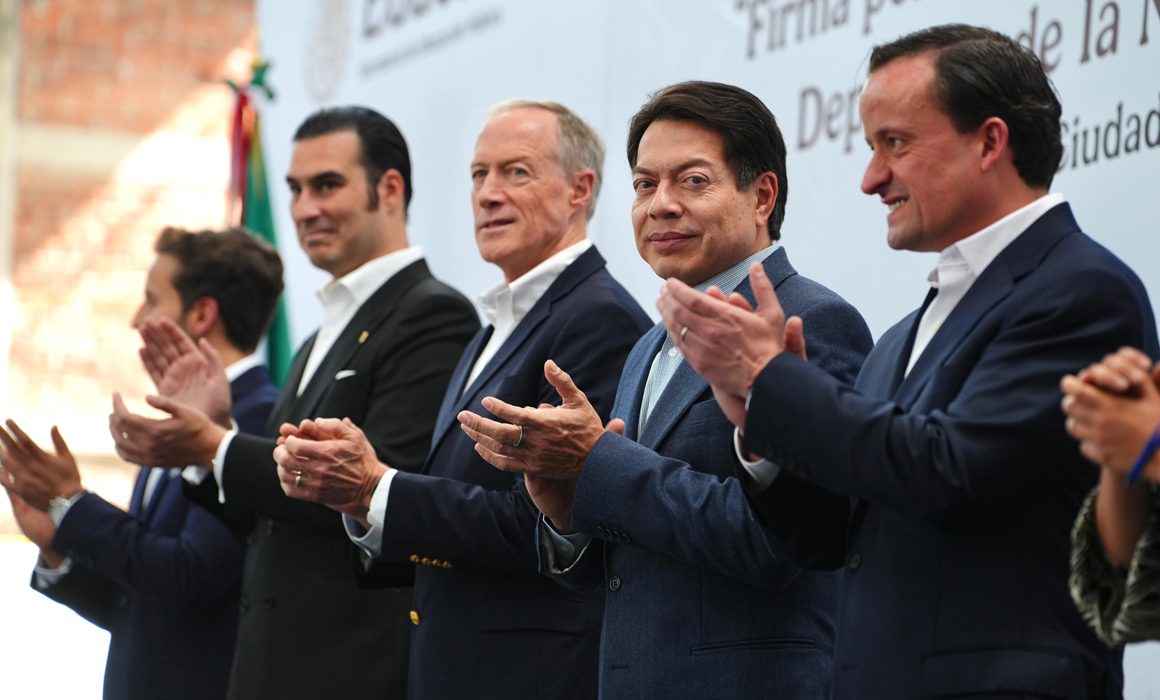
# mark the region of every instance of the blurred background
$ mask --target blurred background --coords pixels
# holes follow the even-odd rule
[[[686,78],[721,79],[750,89],[770,105],[786,133],[793,187],[784,231],[796,267],[855,302],[876,336],[920,301],[933,256],[895,254],[884,245],[883,206],[856,191],[866,159],[855,104],[870,46],[921,26],[953,20],[987,24],[1032,46],[1049,66],[1065,107],[1065,162],[1055,182],[1094,236],[1140,271],[1156,306],[1160,298],[1154,226],[1160,215],[1154,175],[1160,167],[1160,2],[989,0],[865,0],[799,3],[788,0],[593,0],[583,3],[551,3],[540,0],[0,0],[0,419],[12,417],[46,445],[50,425],[59,425],[81,463],[86,488],[126,505],[135,469],[113,456],[107,426],[111,392],[119,391],[133,410],[147,411],[141,398],[152,388],[134,353],[139,341],[128,323],[140,300],[154,240],[162,226],[221,228],[229,213],[230,130],[235,94],[225,81],[248,82],[258,55],[270,61],[275,100],[259,99],[274,214],[286,265],[290,342],[295,345],[318,322],[314,292],[324,280],[296,249],[282,180],[292,131],[306,113],[324,104],[363,103],[398,121],[411,145],[416,196],[409,217],[413,241],[424,247],[434,272],[472,297],[499,281],[495,270],[478,259],[472,239],[468,164],[477,131],[490,105],[512,96],[559,100],[575,109],[603,134],[608,148],[604,193],[591,231],[617,277],[651,310],[659,282],[637,256],[628,224],[629,176],[622,153],[627,120],[652,89]],[[18,534],[6,499],[0,502],[0,698],[100,697],[107,634],[28,589],[36,549]],[[1160,644],[1129,647],[1126,664],[1129,700],[1160,700]],[[1133,117],[1138,127],[1134,149],[1129,134]]]

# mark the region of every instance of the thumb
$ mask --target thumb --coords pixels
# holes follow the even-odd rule
[[[207,339],[203,337],[198,341],[198,346],[207,361],[209,373],[214,376],[224,373],[224,371],[220,356],[214,347]]]
[[[803,323],[801,318],[797,316],[792,316],[786,323],[784,344],[785,350],[792,353],[803,360],[807,360],[806,345]]]
[[[59,430],[58,426],[54,425],[51,429],[50,435],[57,455],[70,461],[75,462],[70,450]]]
[[[624,435],[625,425],[625,421],[621,419],[617,418],[609,421],[609,422],[605,427],[605,429],[618,435]]]
[[[772,284],[765,272],[763,264],[758,262],[751,265],[749,277],[751,285],[757,305],[757,311],[760,315],[773,320],[784,317],[784,313]]]
[[[166,413],[173,417],[177,417],[181,413],[187,408],[184,404],[170,398],[158,395],[148,395],[144,398],[149,405]]]
[[[548,381],[556,390],[565,405],[587,402],[585,394],[577,387],[568,374],[564,371],[551,359],[545,362],[545,376]]]

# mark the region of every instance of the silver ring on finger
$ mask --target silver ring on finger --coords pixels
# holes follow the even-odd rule
[[[678,344],[683,343],[690,328],[687,325],[682,327],[679,333],[678,340]]]
[[[302,470],[293,470],[292,474],[293,473],[295,477],[294,486],[297,488],[301,488],[302,484]]]
[[[526,444],[527,440],[527,431],[525,426],[519,425],[520,433],[518,438],[513,447],[517,448],[521,448]]]

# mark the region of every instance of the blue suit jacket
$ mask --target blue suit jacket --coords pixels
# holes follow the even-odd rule
[[[469,387],[464,382],[491,332],[490,326],[475,337],[464,353],[452,377],[437,420],[431,451],[422,474],[397,473],[391,484],[384,527],[383,560],[419,562],[415,575],[413,628],[408,696],[423,700],[447,698],[594,698],[601,599],[598,592],[571,592],[538,574],[534,533],[537,512],[524,487],[523,478],[494,469],[476,454],[473,442],[460,429],[455,417],[464,408],[486,416],[480,400],[491,395],[517,406],[559,403],[559,397],[543,376],[545,360],[554,359],[584,390],[603,420],[607,418],[624,358],[650,321],[630,295],[606,272],[604,260],[593,247],[568,266],[536,303]]]
[[[737,478],[732,426],[718,406],[707,383],[683,361],[657,401],[644,427],[638,425],[646,378],[665,337],[665,328],[658,324],[636,345],[625,366],[612,415],[626,420],[625,436],[605,435],[588,456],[579,481],[573,511],[573,527],[598,537],[563,578],[607,585],[601,653],[601,695],[607,698],[723,697],[825,698],[830,695],[834,626],[840,573],[800,570],[780,542],[756,517]],[[870,333],[858,312],[833,292],[795,272],[781,248],[763,263],[787,314],[803,316],[811,360],[843,381],[851,381],[872,344]],[[781,486],[802,509],[776,515],[816,537],[814,547],[820,552],[842,541],[848,501],[787,476]],[[747,279],[737,290],[753,300]]]
[[[243,555],[242,543],[216,518],[184,497],[181,476],[163,475],[145,509],[140,506],[149,470],[143,468],[138,474],[128,513],[92,493],[78,500],[63,519],[53,541],[54,549],[74,559],[70,573],[43,592],[111,633],[104,683],[104,698],[221,698],[225,694],[236,635],[239,585]],[[260,433],[278,395],[264,367],[255,367],[232,381],[233,415],[241,430]]]
[[[1035,222],[986,268],[929,343],[910,373],[903,379],[918,314],[913,313],[883,336],[851,388],[786,354],[774,359],[755,383],[746,429],[747,448],[777,459],[802,478],[860,499],[853,513],[838,642],[836,698],[919,698],[994,693],[988,697],[1116,698],[1121,696],[1120,653],[1105,648],[1084,624],[1068,595],[1069,532],[1082,499],[1095,483],[1098,470],[1084,460],[1064,430],[1058,380],[1122,345],[1138,346],[1154,356],[1157,350],[1155,322],[1141,281],[1120,261],[1081,232],[1066,205],[1059,205]]]

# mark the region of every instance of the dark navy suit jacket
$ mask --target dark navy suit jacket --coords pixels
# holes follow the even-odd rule
[[[802,570],[787,554],[785,546],[758,520],[737,477],[732,425],[718,406],[707,383],[682,361],[643,426],[638,425],[646,380],[667,331],[659,324],[641,339],[626,362],[612,415],[626,420],[624,437],[606,433],[588,456],[578,484],[573,511],[573,528],[596,536],[577,563],[561,577],[577,584],[585,581],[607,587],[601,651],[601,696],[606,698],[751,697],[827,698],[831,687],[834,627],[840,573]],[[852,381],[873,341],[859,312],[831,291],[797,274],[780,248],[763,263],[787,314],[804,318],[810,359],[842,381]],[[812,534],[820,551],[832,548],[844,535],[848,501],[786,475],[795,508],[774,516]],[[747,279],[737,290],[753,300]]]
[[[43,593],[111,632],[104,684],[105,698],[224,698],[237,630],[238,599],[243,553],[241,542],[216,518],[184,497],[181,476],[162,475],[148,504],[141,508],[148,469],[138,473],[128,513],[92,493],[78,500],[63,518],[53,541],[53,549],[74,559],[72,571]],[[241,431],[261,432],[278,393],[264,367],[254,367],[231,382],[233,416]]]
[[[536,303],[469,387],[464,382],[491,332],[490,326],[475,337],[459,361],[440,410],[431,450],[422,475],[398,473],[391,484],[384,526],[382,559],[389,561],[415,561],[421,565],[416,569],[409,697],[418,700],[469,698],[539,698],[552,699],[595,697],[601,600],[598,592],[575,593],[538,574],[534,531],[537,512],[524,487],[523,477],[495,470],[476,454],[473,442],[460,429],[455,415],[465,409],[488,416],[480,401],[490,395],[518,406],[559,403],[559,397],[544,377],[544,362],[552,358],[581,386],[604,421],[607,417],[624,359],[650,321],[630,295],[606,272],[604,260],[593,247],[568,266]]]
[[[1083,459],[1064,429],[1058,380],[1126,344],[1157,354],[1155,323],[1142,283],[1124,264],[1081,232],[1066,204],[1051,209],[996,257],[937,331],[911,371],[903,378],[918,316],[916,311],[882,336],[852,388],[785,354],[773,359],[755,382],[746,428],[747,447],[777,460],[801,478],[859,499],[853,513],[837,650],[836,698],[1014,697],[1119,698],[1122,691],[1120,653],[1104,647],[1084,624],[1068,594],[1069,533],[1082,500],[1095,483],[1098,470]]]

